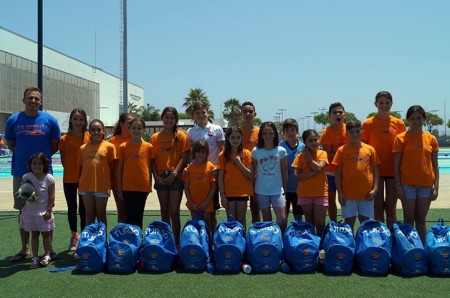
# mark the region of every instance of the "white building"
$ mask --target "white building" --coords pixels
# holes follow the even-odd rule
[[[68,116],[73,108],[83,108],[90,119],[99,118],[108,126],[113,126],[119,117],[121,100],[121,79],[100,69],[71,57],[48,47],[44,47],[43,56],[44,71],[43,88],[43,109],[53,115],[58,119],[62,132],[66,132],[68,127]],[[7,118],[14,113],[23,110],[22,96],[25,88],[31,86],[37,86],[37,43],[31,40],[14,33],[0,26],[0,133],[4,132]],[[128,102],[140,106],[144,106],[144,92],[143,88],[128,82]]]

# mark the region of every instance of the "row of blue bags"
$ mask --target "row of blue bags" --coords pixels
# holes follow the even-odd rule
[[[358,229],[354,238],[351,228],[347,224],[332,222],[328,222],[322,237],[317,236],[311,223],[298,221],[291,222],[283,237],[279,226],[272,222],[258,222],[251,225],[246,234],[242,224],[231,219],[221,222],[217,227],[213,236],[214,252],[211,251],[210,239],[205,222],[197,218],[186,223],[181,234],[179,257],[182,268],[186,271],[205,271],[210,263],[214,261],[216,271],[220,273],[236,273],[240,271],[244,261],[248,262],[256,273],[273,273],[279,271],[282,260],[295,272],[307,272],[317,270],[320,263],[324,272],[332,274],[347,274],[351,272],[355,263],[363,274],[378,275],[386,275],[391,265],[396,272],[405,275],[416,275],[428,272],[437,275],[450,275],[450,227],[445,226],[442,219],[428,231],[426,248],[424,248],[416,231],[411,225],[396,222],[391,230],[381,222],[370,220],[363,222]],[[173,269],[177,262],[178,254],[171,229],[165,222],[154,221],[145,228],[144,236],[138,227],[125,224],[118,224],[110,231],[108,247],[104,223],[91,224],[83,230],[77,252],[80,259],[78,267],[79,272],[102,272],[107,267],[108,271],[119,273],[133,273],[139,261],[148,272],[167,272]]]

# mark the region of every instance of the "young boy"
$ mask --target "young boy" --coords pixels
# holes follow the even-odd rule
[[[348,143],[348,139],[346,132],[344,120],[345,118],[345,110],[343,105],[339,102],[335,102],[330,105],[329,110],[329,117],[331,124],[323,130],[319,142],[322,146],[322,150],[326,151],[328,158],[328,164],[326,168],[326,173],[328,181],[328,202],[329,200],[328,213],[331,221],[337,221],[336,187],[335,176],[337,166],[332,164],[333,159],[339,147],[340,147]]]
[[[208,119],[209,115],[208,109],[205,103],[200,101],[196,101],[193,106],[192,116],[196,123],[196,125],[187,131],[188,139],[192,147],[197,140],[204,140],[208,143],[209,149],[208,160],[217,166],[219,153],[223,148],[225,141],[225,137],[221,126],[210,123]],[[214,198],[214,207],[216,211],[220,208],[218,190],[217,188]],[[217,225],[217,218],[215,212],[212,217],[210,230],[214,231]]]
[[[257,114],[255,108],[254,103],[247,101],[241,104],[241,112],[242,122],[241,126],[242,134],[242,140],[243,148],[249,150],[250,152],[257,146],[258,140],[259,127],[254,125],[254,120]],[[252,219],[252,223],[261,221],[259,206],[256,200],[253,195],[250,199],[250,208]]]
[[[300,205],[297,205],[297,181],[294,176],[292,165],[293,162],[298,153],[303,151],[305,146],[304,144],[298,141],[297,136],[299,130],[297,120],[289,118],[284,120],[282,126],[282,132],[285,139],[286,140],[279,144],[286,149],[287,153],[288,182],[286,191],[285,195],[286,201],[286,218],[288,218],[290,210],[290,206],[292,203],[292,212],[295,219],[303,215],[303,211]]]
[[[383,222],[385,217],[383,213],[386,213],[386,223],[390,228],[393,223],[397,221],[396,214],[397,197],[396,186],[394,178],[394,159],[393,146],[396,136],[407,130],[402,120],[394,117],[390,115],[391,108],[393,103],[392,95],[386,91],[377,92],[374,103],[377,109],[377,113],[363,122],[363,128],[362,141],[374,147],[380,160],[379,173],[379,190],[375,198],[374,207],[374,219]]]
[[[341,205],[342,215],[346,221],[353,229],[357,214],[360,223],[374,216],[374,198],[378,189],[378,172],[377,165],[379,162],[373,147],[361,142],[361,122],[357,120],[351,120],[346,123],[346,132],[349,139],[349,143],[340,147],[336,153],[332,163],[337,165],[336,176],[335,176],[339,202]]]

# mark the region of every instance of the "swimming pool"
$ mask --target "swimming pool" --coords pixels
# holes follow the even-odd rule
[[[11,156],[10,156],[8,151],[2,151],[0,156],[0,178],[10,178],[11,176]],[[61,163],[61,160],[59,152],[55,154],[54,154],[52,158],[52,162],[53,174],[56,177],[62,177],[63,175],[63,167]]]
[[[11,163],[11,156],[9,156],[9,151],[2,151],[0,157],[0,178],[7,178],[11,177],[10,171]],[[440,173],[450,173],[450,148],[442,149],[441,150],[438,155],[438,161]],[[56,177],[63,177],[63,166],[62,166],[59,152],[52,156],[52,161],[53,175]]]

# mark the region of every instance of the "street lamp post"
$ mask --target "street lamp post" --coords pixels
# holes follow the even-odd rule
[[[313,116],[309,115],[304,116],[307,118],[307,129],[309,129],[310,128],[309,123],[309,119]]]
[[[304,130],[305,129],[304,125],[305,117],[301,117],[299,118],[301,125],[301,130]]]
[[[288,110],[286,109],[278,109],[279,112],[280,110],[281,117],[280,122],[284,121],[283,120],[283,117],[284,111]]]
[[[446,136],[446,129],[447,125],[446,114],[446,101],[442,102],[444,103],[444,141],[446,142],[447,137]]]
[[[314,120],[314,116],[318,114],[318,112],[311,112],[312,116],[313,115],[314,129],[315,131],[316,129],[316,121]]]

